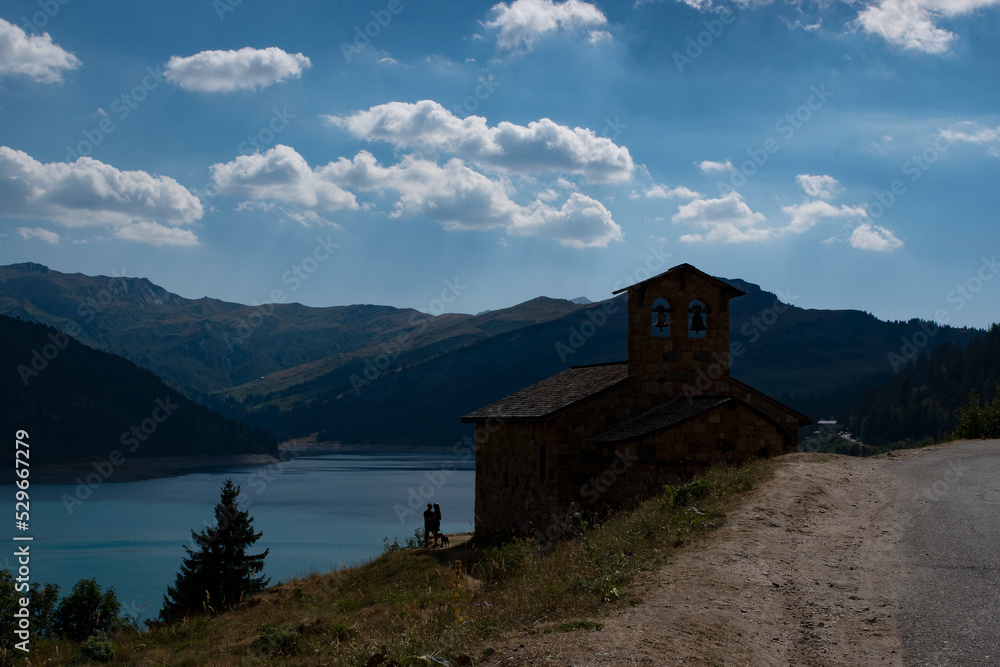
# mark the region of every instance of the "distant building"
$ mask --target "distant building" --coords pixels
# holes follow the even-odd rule
[[[817,421],[818,428],[814,433],[817,435],[827,435],[839,433],[841,430],[837,420],[833,419],[829,420],[821,420],[823,419]]]
[[[778,455],[797,450],[799,428],[810,423],[810,419],[730,376],[729,300],[745,293],[685,263],[617,292],[628,291],[628,361],[571,368],[462,417],[477,427],[475,516],[477,534],[540,533],[552,536],[572,517],[627,507],[656,493],[665,484],[686,480],[710,464]]]

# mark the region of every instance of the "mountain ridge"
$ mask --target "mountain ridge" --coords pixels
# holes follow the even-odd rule
[[[477,315],[448,313],[435,316],[412,309],[363,304],[319,308],[289,303],[250,306],[211,299],[186,300],[144,279],[62,274],[37,264],[0,267],[0,313],[26,312],[52,326],[66,325],[84,304],[93,308],[80,323],[83,343],[95,342],[153,371],[197,401],[290,439],[319,431],[329,439],[348,443],[421,442],[461,437],[457,416],[573,365],[626,359],[626,309],[623,295],[587,305],[545,296]],[[889,358],[920,326],[920,320],[887,323],[861,311],[800,308],[744,279],[723,279],[747,294],[731,301],[732,375],[773,396],[822,394],[891,372]],[[941,327],[932,344],[967,342],[976,330]]]

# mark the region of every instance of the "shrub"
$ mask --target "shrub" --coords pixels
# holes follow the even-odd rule
[[[79,654],[84,658],[93,661],[104,663],[111,661],[116,656],[116,649],[114,643],[110,641],[106,635],[102,634],[97,634],[88,638],[80,645]]]
[[[54,628],[57,634],[77,642],[83,642],[86,638],[99,633],[107,633],[119,617],[120,605],[113,589],[109,587],[103,595],[95,579],[91,578],[78,581],[74,586],[70,595],[61,601],[54,615]]]
[[[1000,438],[1000,385],[991,403],[984,405],[977,393],[971,392],[966,406],[956,410],[956,419],[958,423],[952,435],[953,439],[993,439]]]
[[[256,641],[257,650],[264,655],[273,656],[291,656],[299,652],[301,645],[301,638],[298,632],[288,627],[276,628],[265,622],[261,626],[260,634]]]
[[[31,586],[30,599],[30,611],[32,619],[33,635],[37,637],[47,637],[55,634],[55,614],[59,599],[59,585],[48,583],[41,585],[35,582]]]

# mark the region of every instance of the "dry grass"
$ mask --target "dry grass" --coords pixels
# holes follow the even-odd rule
[[[639,572],[663,567],[674,550],[701,537],[719,525],[741,494],[771,475],[774,466],[764,460],[741,467],[711,469],[699,484],[677,494],[667,493],[593,527],[579,526],[573,538],[542,546],[532,540],[515,540],[496,547],[458,547],[438,552],[422,550],[387,553],[369,563],[354,569],[315,575],[274,586],[230,612],[211,617],[197,617],[146,632],[125,631],[112,638],[118,651],[112,665],[363,665],[379,652],[405,665],[416,656],[434,656],[440,663],[416,662],[412,664],[463,664],[464,655],[479,659],[487,645],[514,631],[561,631],[568,627],[595,627],[593,620],[632,598],[629,586]],[[31,664],[65,664],[78,650],[71,642],[41,640]]]

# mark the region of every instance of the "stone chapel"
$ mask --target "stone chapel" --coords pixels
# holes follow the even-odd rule
[[[602,515],[611,510],[628,507],[659,492],[663,484],[683,482],[713,463],[742,461],[797,451],[799,428],[810,423],[809,418],[730,376],[729,300],[745,293],[685,263],[614,293],[627,292],[628,358],[623,362],[573,367],[462,417],[477,427],[475,514],[478,535],[550,533],[570,516]]]

